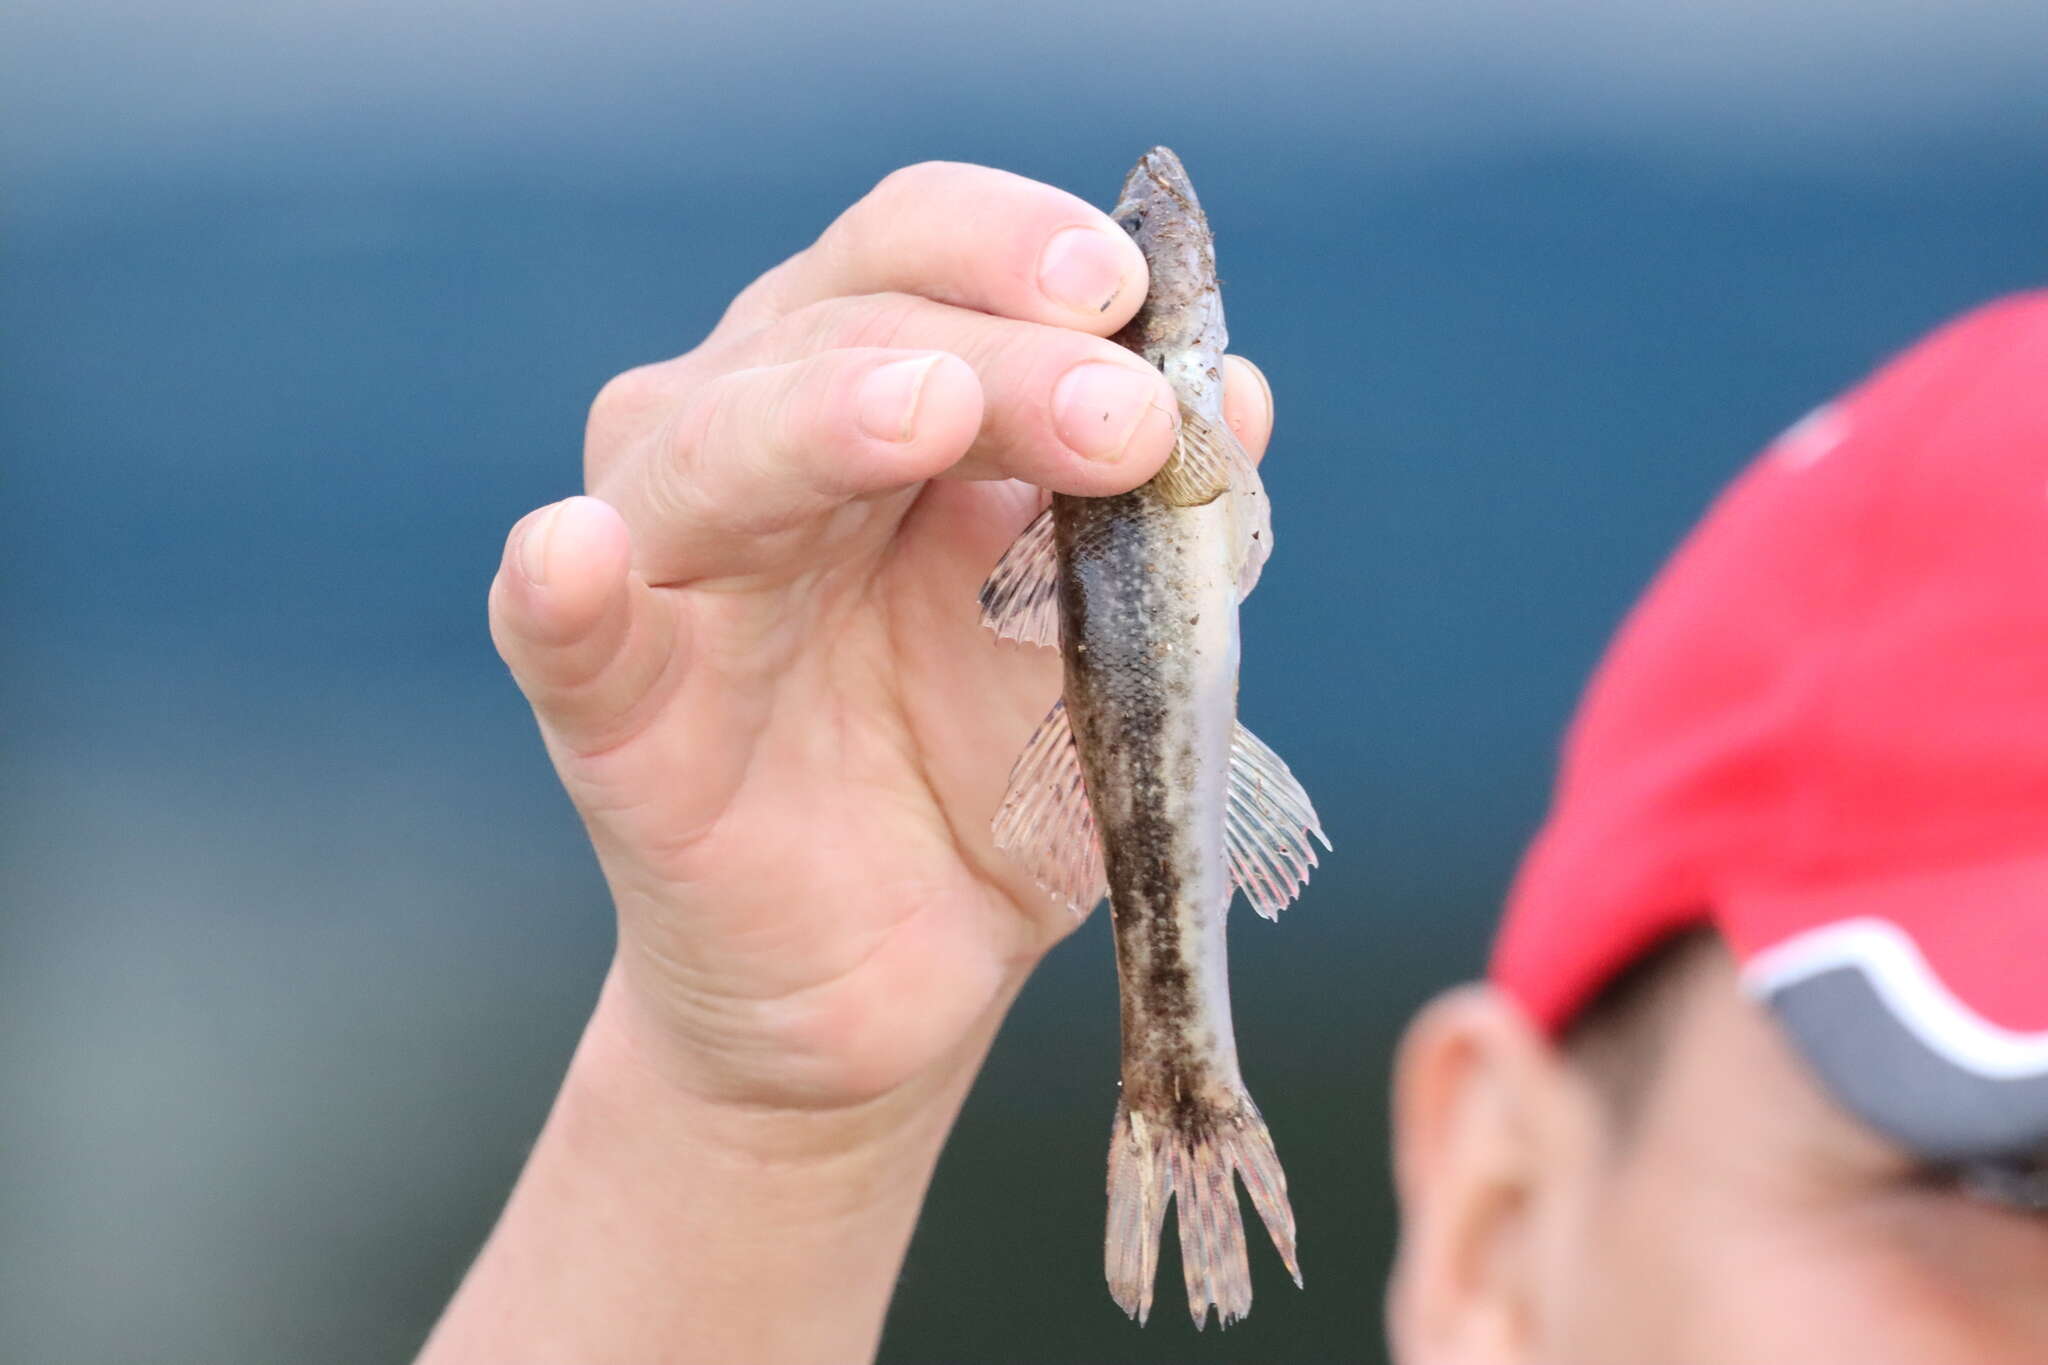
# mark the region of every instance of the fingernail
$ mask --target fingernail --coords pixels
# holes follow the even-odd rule
[[[932,355],[914,359],[892,362],[876,368],[861,382],[857,398],[857,419],[862,430],[872,437],[893,442],[907,442],[914,432],[917,410],[925,380],[940,357]]]
[[[522,533],[518,553],[521,572],[535,586],[544,586],[546,581],[548,545],[556,519],[562,505],[558,502],[535,513]]]
[[[1155,418],[1171,427],[1173,414],[1160,405],[1162,382],[1157,375],[1103,362],[1089,362],[1074,367],[1057,383],[1053,396],[1054,427],[1063,442],[1088,459],[1104,462],[1120,460],[1148,419]]]
[[[1127,254],[1100,230],[1073,226],[1054,235],[1044,249],[1039,264],[1039,283],[1049,298],[1074,311],[1093,314],[1106,311],[1122,291]]]

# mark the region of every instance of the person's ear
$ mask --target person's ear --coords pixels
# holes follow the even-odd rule
[[[1516,1004],[1488,986],[1469,986],[1439,997],[1411,1023],[1396,1058],[1393,1103],[1395,1181],[1401,1216],[1400,1243],[1388,1292],[1387,1328],[1393,1356],[1402,1365],[1521,1365],[1554,1355],[1559,1302],[1582,1246],[1579,1238],[1602,1131],[1587,1086]]]

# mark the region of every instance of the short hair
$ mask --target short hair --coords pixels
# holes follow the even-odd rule
[[[1656,1076],[1681,999],[1701,968],[1719,948],[1720,939],[1712,929],[1700,925],[1668,935],[1610,980],[1567,1027],[1560,1044],[1565,1057],[1586,1077],[1607,1108],[1619,1136],[1628,1134]]]

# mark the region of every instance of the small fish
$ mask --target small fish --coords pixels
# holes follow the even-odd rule
[[[1241,1080],[1230,1011],[1224,921],[1235,888],[1270,920],[1300,892],[1317,860],[1309,836],[1326,841],[1309,799],[1281,760],[1236,721],[1240,607],[1273,545],[1266,497],[1254,465],[1223,419],[1220,366],[1227,342],[1209,226],[1179,159],[1164,147],[1149,151],[1129,174],[1113,216],[1145,252],[1151,279],[1145,304],[1115,339],[1163,371],[1180,402],[1176,451],[1155,477],[1129,494],[1099,498],[1057,495],[999,562],[981,593],[982,621],[1000,636],[1061,650],[1064,691],[1017,761],[994,826],[997,841],[1079,914],[1110,896],[1121,994],[1122,1084],[1110,1140],[1105,1265],[1111,1296],[1142,1324],[1150,1314],[1165,1207],[1175,1197],[1190,1313],[1200,1329],[1214,1306],[1224,1327],[1248,1314],[1252,1295],[1246,1242],[1233,1176],[1241,1177],[1289,1273],[1301,1284],[1287,1184],[1265,1123]]]

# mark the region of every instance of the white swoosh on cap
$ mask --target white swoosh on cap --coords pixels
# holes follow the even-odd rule
[[[2024,1079],[2048,1072],[2048,1032],[2028,1033],[2008,1029],[1988,1020],[1954,994],[1933,970],[1910,935],[1887,920],[1861,916],[1804,932],[1756,955],[1741,971],[1742,984],[1749,993],[1763,999],[1799,982],[1840,967],[1859,968],[1892,1013],[1926,1045],[1953,1064],[1990,1079]]]

